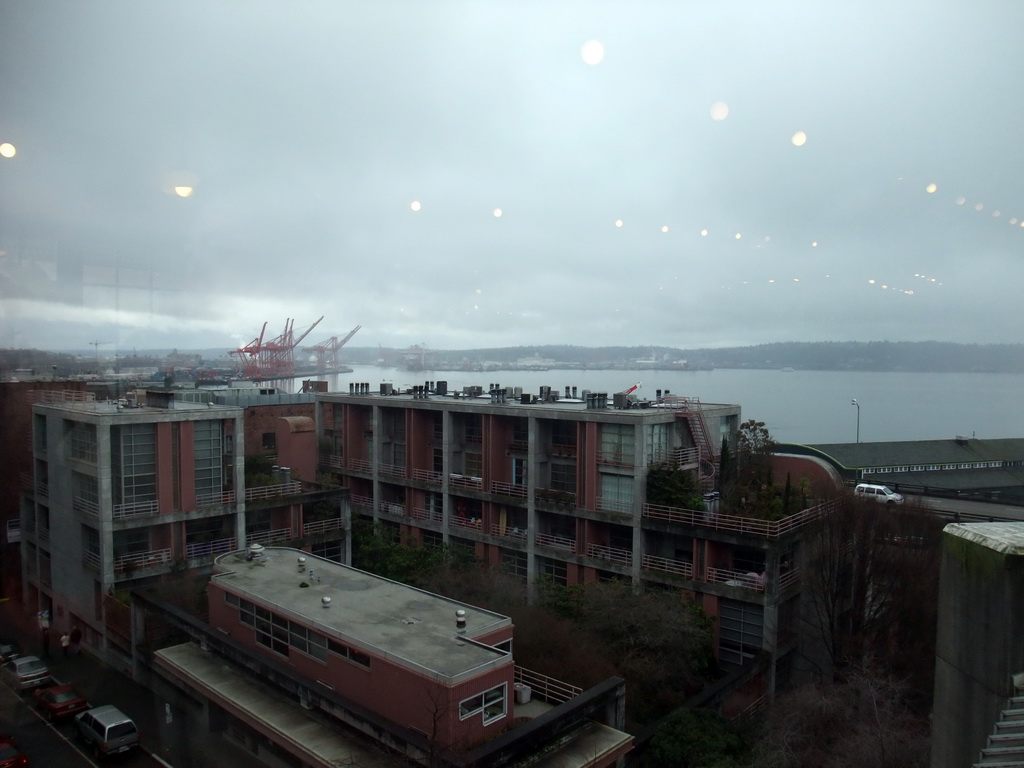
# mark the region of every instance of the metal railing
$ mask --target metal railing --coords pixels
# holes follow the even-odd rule
[[[96,502],[77,496],[73,498],[72,505],[74,510],[85,514],[91,517],[98,517],[99,512],[99,508]]]
[[[363,495],[351,494],[349,498],[350,505],[355,509],[362,511],[373,512],[374,501],[372,497]]]
[[[381,463],[377,465],[379,474],[392,477],[404,478],[406,473],[406,469],[404,465],[398,465]]]
[[[527,486],[523,485],[496,481],[492,481],[491,486],[491,493],[498,495],[521,498],[526,498],[528,491]]]
[[[597,498],[597,509],[601,511],[607,511],[623,513],[629,514],[633,508],[633,502],[629,501],[606,498]]]
[[[339,518],[332,518],[323,520],[309,522],[304,524],[303,529],[303,535],[309,535],[320,534],[335,530],[339,530],[343,528],[343,521]]]
[[[693,568],[692,563],[684,561],[652,555],[643,555],[641,564],[644,569],[654,570],[672,574],[688,579],[693,579]]]
[[[765,575],[752,572],[747,572],[715,568],[707,568],[705,581],[713,583],[719,583],[753,590],[759,592],[765,592]]]
[[[100,559],[98,553],[83,551],[82,556],[82,565],[96,571],[100,571]]]
[[[482,530],[482,518],[464,517],[456,515],[452,515],[450,518],[451,525],[463,528],[478,530]]]
[[[125,503],[114,505],[113,512],[114,519],[120,519],[142,515],[151,515],[159,513],[159,501],[153,500]]]
[[[412,517],[416,519],[432,521],[440,524],[443,520],[443,514],[441,510],[433,510],[420,507],[413,508]]]
[[[597,463],[602,464],[623,467],[632,467],[635,463],[633,454],[619,451],[597,451]]]
[[[363,459],[349,458],[346,463],[348,468],[352,470],[367,473],[372,473],[372,466],[370,461]]]
[[[263,499],[276,498],[282,496],[300,494],[302,489],[301,483],[297,481],[287,482],[268,486],[263,486],[251,488],[247,488],[245,492],[245,500],[250,501]]]
[[[236,541],[234,536],[210,541],[198,542],[186,545],[186,558],[193,558],[200,557],[232,551],[236,548]]]
[[[435,485],[441,485],[443,478],[443,473],[420,469],[413,469],[412,475],[413,479],[419,481]]]
[[[535,544],[555,549],[568,551],[574,553],[576,552],[576,541],[574,538],[552,534],[535,533]]]
[[[196,507],[199,509],[217,506],[224,506],[234,504],[236,496],[234,490],[223,491],[196,495]]]
[[[482,490],[483,482],[483,478],[459,474],[449,474],[449,485],[452,487],[479,491]]]
[[[145,567],[157,566],[171,561],[171,548],[163,548],[150,551],[120,555],[114,559],[114,572],[123,572]],[[98,568],[98,557],[96,561]]]
[[[48,484],[44,482],[36,482],[33,476],[29,473],[20,473],[20,483],[22,488],[26,491],[40,497],[48,497]]]
[[[831,514],[837,507],[837,502],[828,501],[776,521],[714,513],[709,511],[698,511],[644,503],[642,515],[647,518],[773,538],[795,530],[825,515]]]
[[[343,457],[339,455],[320,455],[320,461],[321,465],[337,469],[345,469],[345,462]]]
[[[530,686],[532,696],[554,705],[561,704],[578,696],[583,692],[581,688],[531,670],[516,666],[514,666],[514,684]]]
[[[247,532],[246,537],[248,544],[260,543],[265,545],[271,543],[285,541],[293,538],[291,527],[270,530],[253,532]]]
[[[619,565],[628,566],[632,565],[632,553],[630,550],[595,544],[589,544],[587,547],[587,555],[590,557],[612,562]]]
[[[526,540],[528,532],[526,528],[522,528],[494,523],[491,527],[491,535],[498,537],[519,540]]]
[[[379,509],[380,513],[398,517],[407,517],[407,512],[406,507],[402,504],[391,502],[381,502]]]
[[[779,590],[783,590],[802,581],[802,574],[799,568],[794,568],[784,573],[780,573],[778,581],[778,586]]]

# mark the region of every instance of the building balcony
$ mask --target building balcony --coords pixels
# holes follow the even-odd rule
[[[404,518],[408,516],[407,509],[404,504],[393,502],[381,502],[379,510],[381,514],[384,514],[393,517],[400,518]]]
[[[245,502],[277,498],[284,496],[300,495],[302,492],[302,486],[300,482],[294,481],[287,483],[281,483],[268,486],[262,486],[251,488],[247,488],[245,492]]]
[[[796,530],[822,517],[831,514],[837,507],[837,502],[828,501],[778,520],[767,520],[715,513],[708,511],[698,511],[644,503],[642,513],[643,518],[769,538],[776,538]]]
[[[539,504],[545,504],[549,506],[574,507],[576,503],[576,495],[574,492],[547,488],[536,488],[534,496],[535,502]]]
[[[553,444],[548,448],[548,453],[550,456],[571,458],[575,458],[577,455],[577,445],[561,444]]]
[[[355,494],[349,495],[349,502],[353,510],[362,514],[373,515],[374,501],[372,497]]]
[[[693,579],[693,568],[692,563],[685,561],[651,555],[642,555],[642,568],[672,574],[687,579]]]
[[[632,452],[628,453],[617,451],[599,451],[597,454],[597,463],[603,465],[621,467],[635,467],[634,456]]]
[[[421,469],[413,469],[412,475],[413,479],[422,482],[432,485],[440,486],[442,484],[443,474],[439,472]]]
[[[456,515],[450,516],[450,522],[452,526],[478,531],[482,530],[482,519],[477,517],[464,517]]]
[[[588,544],[586,552],[587,556],[593,558],[611,562],[617,565],[628,567],[632,565],[632,554],[631,550],[596,544]]]
[[[114,573],[130,573],[138,569],[159,566],[171,562],[171,548],[164,548],[149,551],[119,555],[114,559]]]
[[[496,523],[491,526],[490,534],[496,537],[521,541],[525,541],[527,537],[528,533],[527,529],[514,526],[510,526]]]
[[[101,561],[98,553],[83,551],[82,556],[82,565],[91,570],[98,573],[101,567]]]
[[[525,485],[505,483],[505,482],[492,481],[490,488],[492,494],[525,500],[528,494],[528,489]]]
[[[235,504],[235,492],[232,490],[223,491],[196,495],[196,509],[205,509],[215,507],[229,506]]]
[[[292,529],[287,527],[277,529],[260,531],[246,532],[246,540],[249,545],[256,543],[264,545],[287,541],[293,538]]]
[[[752,590],[756,592],[765,592],[765,575],[752,572],[746,572],[715,568],[706,568],[705,581],[711,583],[717,583]]]
[[[319,460],[321,465],[327,467],[334,469],[345,469],[345,462],[343,457],[339,455],[325,455],[321,454]]]
[[[159,514],[159,501],[155,500],[132,502],[113,505],[113,519],[118,520],[139,516]]]
[[[346,463],[347,467],[351,470],[368,474],[372,474],[372,465],[370,461],[363,459],[349,458]]]
[[[39,527],[37,533],[37,537],[40,542],[50,542],[50,529],[47,527]]]
[[[45,482],[36,482],[31,474],[23,473],[20,476],[22,490],[33,495],[40,498],[48,498],[48,484]]]
[[[582,694],[583,689],[565,682],[515,665],[513,674],[516,687],[525,686],[529,688],[532,698],[539,699],[552,705],[558,705],[566,702]]]
[[[529,444],[528,440],[513,440],[507,444],[506,449],[507,453],[526,455],[529,453]]]
[[[412,514],[412,518],[437,523],[441,523],[443,520],[443,514],[441,510],[427,509],[418,507],[413,509]]]
[[[233,551],[237,548],[235,537],[227,537],[220,539],[190,543],[186,547],[186,557],[190,559],[223,553]]]
[[[576,553],[576,539],[572,537],[563,536],[555,534],[535,533],[535,543],[539,546],[566,551],[572,553]]]
[[[478,477],[459,474],[449,474],[449,487],[475,491],[482,491],[483,487],[483,482],[482,478]]]
[[[802,574],[799,568],[792,568],[784,573],[780,573],[778,581],[778,587],[780,592],[801,583],[802,579]]]
[[[325,520],[313,521],[304,524],[302,533],[306,536],[325,534],[337,530],[343,530],[343,521],[339,518],[330,518]]]
[[[95,502],[75,495],[72,502],[72,506],[75,511],[83,514],[94,519],[99,517],[99,505]]]
[[[614,512],[629,516],[633,509],[633,502],[630,500],[624,500],[605,498],[597,498],[597,509],[600,511]]]
[[[378,470],[380,475],[385,476],[399,478],[405,478],[406,474],[406,470],[405,466],[380,463],[382,464],[378,464]]]

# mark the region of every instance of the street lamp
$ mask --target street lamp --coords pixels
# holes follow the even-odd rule
[[[857,419],[856,438],[856,442],[859,443],[860,423],[860,404],[856,399],[852,399],[850,404],[857,408]]]

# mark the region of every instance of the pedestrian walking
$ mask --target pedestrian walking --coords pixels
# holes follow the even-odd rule
[[[69,633],[65,632],[61,635],[60,642],[64,658],[69,655],[70,643],[70,638]]]
[[[82,635],[81,631],[77,625],[73,626],[69,636],[71,648],[71,654],[75,655],[79,654]]]

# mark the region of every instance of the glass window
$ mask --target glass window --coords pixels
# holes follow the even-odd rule
[[[463,700],[459,704],[460,719],[464,720],[478,713],[482,713],[482,720],[485,725],[506,716],[507,690],[507,685],[503,683],[481,693]]]

